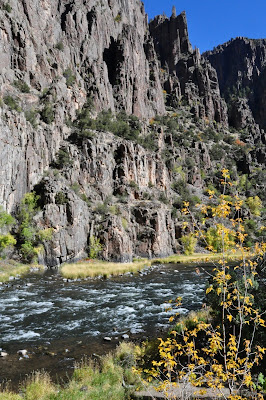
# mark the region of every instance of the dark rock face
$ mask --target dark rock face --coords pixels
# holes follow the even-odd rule
[[[81,101],[85,90],[89,93],[93,92],[98,109],[109,108],[113,110],[123,108],[128,112],[144,117],[149,117],[157,113],[161,114],[165,111],[162,92],[157,70],[155,74],[154,86],[150,89],[149,80],[149,62],[143,48],[146,41],[147,20],[141,2],[132,0],[111,2],[106,0],[101,2],[76,0],[69,3],[59,1],[21,0],[15,4],[10,14],[0,11],[1,31],[1,58],[0,65],[2,73],[0,83],[6,83],[18,78],[22,79],[36,89],[41,90],[50,86],[52,82],[64,80],[64,71],[70,69],[75,76],[80,88],[76,96]],[[151,50],[150,57],[155,57]]]
[[[150,22],[150,32],[153,39],[155,48],[163,70],[162,77],[163,84],[166,91],[169,105],[177,106],[182,97],[192,108],[193,114],[198,117],[217,121],[226,125],[227,123],[227,109],[225,104],[220,95],[219,86],[216,72],[211,66],[200,54],[198,48],[193,51],[188,36],[186,16],[184,12],[178,16],[172,15],[170,19],[165,16],[159,16]]]
[[[239,37],[215,48],[213,51],[207,52],[204,55],[210,62],[217,72],[221,92],[228,102],[233,94],[234,95],[248,99],[248,105],[251,110],[256,123],[260,125],[261,128],[266,129],[266,118],[265,114],[266,98],[266,39],[255,40]],[[239,122],[241,121],[236,121],[236,127],[240,127]]]
[[[31,190],[40,179],[59,149],[60,142],[71,133],[65,122],[75,119],[76,113],[91,95],[97,112],[103,109],[119,110],[123,109],[142,118],[147,118],[166,112],[156,56],[152,43],[147,35],[147,22],[142,3],[131,0],[114,2],[105,0],[100,4],[96,1],[79,1],[66,2],[46,0],[20,0],[9,3],[13,7],[9,14],[0,7],[0,96],[3,100],[7,95],[17,100],[19,106],[25,113],[34,110],[51,110],[53,117],[50,122],[46,116],[41,118],[36,114],[36,128],[27,121],[24,114],[11,109],[0,109],[0,134],[1,170],[0,203],[10,211],[20,200],[24,193]],[[16,80],[28,84],[31,93],[21,93],[13,84]],[[149,81],[149,74],[153,74],[153,82]],[[149,47],[148,53],[144,51],[144,45]]]
[[[39,224],[44,223],[54,229],[53,241],[47,246],[44,262],[49,265],[56,265],[62,262],[82,257],[87,248],[89,235],[97,233],[104,245],[103,256],[107,259],[112,259],[122,261],[131,261],[134,254],[142,256],[164,256],[172,254],[176,249],[176,239],[175,224],[171,217],[171,209],[156,199],[157,192],[171,191],[170,175],[168,170],[160,157],[146,151],[140,146],[116,137],[107,133],[98,133],[94,140],[85,139],[79,147],[70,145],[68,150],[73,159],[73,167],[65,169],[64,178],[52,176],[46,177],[34,188],[41,197],[42,211],[38,217]],[[138,199],[143,197],[143,193],[150,190],[154,195],[154,199],[147,201]],[[123,195],[125,199],[122,204],[119,195]],[[148,188],[152,185],[153,189]]]

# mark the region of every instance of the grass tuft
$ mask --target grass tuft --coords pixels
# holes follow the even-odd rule
[[[123,274],[127,272],[135,273],[146,267],[151,265],[151,261],[147,259],[143,261],[138,261],[130,263],[118,263],[99,261],[93,261],[93,260],[75,263],[69,264],[63,264],[61,267],[61,274],[66,278],[71,279],[84,278],[89,277],[94,278],[101,275],[107,278],[113,276],[117,276]]]
[[[34,265],[26,265],[20,264],[12,260],[0,260],[0,282],[4,282],[8,281],[10,276],[23,275],[27,274],[32,266]]]
[[[60,271],[62,276],[68,279],[83,279],[88,277],[93,278],[100,276],[107,278],[114,276],[118,276],[127,272],[136,273],[141,270],[152,265],[160,264],[179,263],[192,263],[196,262],[207,263],[218,260],[222,258],[222,254],[219,253],[215,254],[200,253],[192,255],[174,255],[164,258],[158,258],[151,260],[143,258],[130,263],[118,263],[95,260],[82,261],[68,264],[63,264]],[[241,258],[241,252],[237,253],[228,253],[227,259],[233,261]]]
[[[50,376],[45,372],[41,372],[37,371],[30,376],[25,383],[25,387],[23,391],[24,391],[26,400],[48,400],[52,394],[56,393],[56,389],[51,380]]]

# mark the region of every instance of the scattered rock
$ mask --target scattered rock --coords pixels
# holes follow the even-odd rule
[[[20,350],[17,352],[18,354],[23,356],[24,358],[27,354],[27,350],[25,348],[24,350]]]
[[[112,340],[111,337],[110,337],[107,336],[102,339],[105,341],[111,342],[110,341]]]
[[[4,351],[1,351],[0,353],[0,357],[4,357],[8,356],[8,353]]]
[[[45,354],[50,356],[53,357],[57,356],[57,354],[53,352],[48,352],[48,350]]]
[[[124,334],[121,336],[123,340],[125,340],[129,339],[129,335],[128,334]]]

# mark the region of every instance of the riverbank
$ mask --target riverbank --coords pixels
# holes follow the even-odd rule
[[[62,387],[53,383],[48,373],[44,372],[36,372],[30,375],[19,387],[19,394],[6,390],[0,392],[0,400],[35,400],[62,399],[81,400],[85,399],[101,400],[105,399],[114,400],[125,400],[135,391],[140,381],[138,374],[132,371],[132,367],[135,367],[138,354],[138,347],[130,343],[121,343],[114,351],[104,356],[97,356],[90,360],[85,359],[80,363],[76,365],[72,376],[68,383]]]
[[[76,279],[95,278],[101,276],[105,278],[122,275],[126,273],[136,273],[146,268],[150,268],[154,265],[163,264],[176,264],[180,263],[184,264],[199,263],[211,263],[219,260],[223,257],[222,253],[211,254],[205,253],[197,253],[192,255],[185,255],[175,254],[165,258],[145,259],[140,259],[130,263],[118,263],[95,260],[82,260],[75,263],[63,264],[60,268],[60,272],[63,277],[67,279]],[[225,257],[227,261],[233,261],[240,260],[243,256],[242,252],[237,252],[226,253]]]
[[[40,265],[28,264],[21,264],[13,260],[0,260],[0,282],[2,283],[15,279],[15,278],[23,276],[36,269],[37,270],[43,269],[44,267]]]

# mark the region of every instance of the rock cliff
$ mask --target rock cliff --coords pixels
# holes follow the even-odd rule
[[[143,5],[139,0],[52,0],[10,0],[9,4],[0,2],[0,205],[15,215],[25,193],[34,190],[40,197],[40,210],[33,222],[41,228],[53,228],[53,240],[44,244],[46,250],[39,260],[51,266],[83,257],[87,253],[90,235],[99,238],[103,247],[102,256],[106,259],[131,260],[133,256],[165,256],[181,250],[180,239],[182,233],[181,212],[183,201],[188,200],[193,204],[205,199],[204,188],[209,185],[219,186],[219,167],[229,167],[236,181],[244,173],[256,182],[265,161],[265,136],[262,130],[264,89],[258,83],[263,77],[263,56],[257,69],[262,72],[251,82],[262,97],[258,107],[251,108],[249,98],[236,98],[227,105],[221,96],[216,70],[209,61],[192,48],[189,41],[185,14],[157,17],[148,24]],[[248,133],[229,130],[227,119],[237,129],[249,128]],[[265,185],[258,183],[256,188],[263,198]],[[224,94],[226,83],[220,88]],[[248,195],[254,195],[251,188]]]
[[[0,139],[1,163],[1,178],[0,201],[9,211],[13,209],[24,193],[32,189],[49,165],[59,148],[60,142],[70,134],[66,122],[75,118],[76,111],[81,108],[88,98],[92,96],[96,111],[109,108],[113,111],[122,109],[143,118],[148,118],[165,112],[164,101],[155,51],[147,33],[147,20],[141,1],[83,1],[15,0],[8,3],[10,8],[6,9],[5,4],[0,7],[0,89],[0,95],[2,99]],[[148,80],[152,73],[153,81]]]
[[[234,97],[241,97],[248,99],[248,105],[251,109],[254,120],[262,129],[266,130],[266,119],[265,114],[266,100],[266,39],[251,39],[239,37],[217,47],[213,51],[207,52],[204,55],[210,62],[217,72],[221,92],[228,102],[232,101]],[[240,119],[235,120],[232,116],[229,121],[238,128],[245,126],[245,123],[240,115]]]
[[[226,105],[220,94],[219,85],[216,72],[205,58],[201,57],[200,53],[198,49],[193,50],[189,40],[188,33],[186,16],[185,11],[178,16],[173,13],[170,19],[165,16],[159,16],[152,20],[149,25],[151,35],[153,38],[155,49],[161,64],[163,85],[167,94],[167,103],[176,107],[181,100],[187,102],[192,108],[194,115],[200,118],[206,118],[227,125],[227,110]]]

